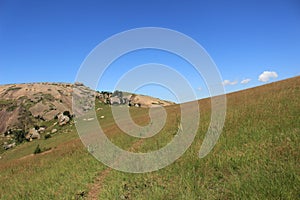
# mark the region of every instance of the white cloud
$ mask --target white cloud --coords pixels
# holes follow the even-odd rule
[[[200,87],[198,87],[198,90],[201,91],[203,89]]]
[[[238,83],[238,81],[232,81],[232,82],[228,80],[224,80],[223,83],[224,86],[230,85],[234,85]]]
[[[272,71],[264,71],[261,75],[260,73],[258,80],[262,82],[267,82],[272,78],[277,78],[278,76],[278,74],[276,72]]]
[[[248,78],[243,80],[242,79],[241,84],[246,84],[250,82],[252,80]]]

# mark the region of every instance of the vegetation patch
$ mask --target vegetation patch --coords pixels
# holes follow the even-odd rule
[[[56,99],[50,94],[43,94],[42,97],[44,100],[50,101],[54,101]]]
[[[48,139],[52,137],[50,133],[48,134],[47,134],[43,137],[46,139]]]
[[[5,106],[10,104],[14,102],[15,101],[11,100],[0,99],[0,106]]]
[[[38,144],[34,151],[34,154],[37,154],[42,152],[41,148],[40,148],[39,144]]]
[[[12,112],[13,111],[18,107],[16,103],[13,103],[13,105],[11,105],[5,110],[8,112]]]
[[[7,89],[6,92],[20,90],[18,89],[22,89],[22,87],[11,87]]]
[[[12,108],[8,110],[13,110],[16,108],[13,108],[15,104],[16,104],[14,100],[10,100],[0,99],[0,111],[4,109],[4,108],[8,109],[8,107],[12,107]]]

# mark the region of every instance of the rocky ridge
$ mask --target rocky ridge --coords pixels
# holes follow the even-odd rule
[[[0,85],[0,135],[6,133],[10,130],[22,130],[28,133],[37,124],[44,121],[49,121],[54,119],[58,120],[59,125],[64,125],[68,123],[73,114],[87,111],[94,108],[93,101],[95,98],[104,103],[110,103],[111,93],[108,92],[104,93],[94,91],[80,83],[71,84],[67,83],[44,83],[12,84]],[[139,105],[142,107],[148,107],[157,105],[164,106],[175,104],[174,103],[143,95],[129,94],[128,97],[132,105]],[[87,101],[79,102],[80,105],[77,111],[72,111],[72,96],[79,97],[74,99],[86,99],[81,97],[88,95]]]

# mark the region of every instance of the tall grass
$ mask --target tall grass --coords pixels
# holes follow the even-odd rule
[[[300,114],[300,77],[295,78],[228,95],[227,116],[223,132],[218,142],[210,154],[203,159],[199,159],[198,153],[210,121],[210,99],[204,99],[199,101],[201,113],[200,126],[195,139],[190,148],[177,161],[165,168],[154,172],[142,174],[130,174],[113,170],[109,172],[103,181],[102,188],[99,192],[99,199],[260,199],[298,199],[300,195],[300,157],[299,152]],[[97,177],[106,167],[92,157],[82,145],[73,127],[60,130],[66,132],[47,139],[24,144],[6,152],[0,162],[0,199],[74,199],[84,197]],[[169,115],[165,126],[159,134],[144,140],[134,152],[147,152],[159,149],[171,141],[177,131],[180,114],[178,106],[172,106],[166,108]],[[105,115],[104,119],[99,120],[108,137],[117,145],[125,150],[138,140],[125,134],[115,125],[110,111],[110,107],[97,103],[96,107],[100,107],[104,109],[96,112],[98,117]],[[149,123],[148,109],[132,108],[131,114],[135,122],[141,125]],[[31,156],[37,144],[46,148],[52,148],[51,151]]]
[[[208,99],[199,101],[201,111],[201,123],[198,133],[194,142],[184,155],[173,164],[159,171],[143,174],[130,174],[114,171],[107,177],[104,188],[99,195],[99,199],[200,199],[297,199],[300,195],[300,159],[299,150],[300,119],[299,115],[300,111],[300,77],[228,95],[228,105],[226,121],[223,132],[217,144],[211,153],[203,159],[198,159],[198,153],[208,126],[210,117],[209,107],[210,103]],[[175,127],[170,126],[162,134],[145,141],[140,148],[146,151],[156,145],[155,141],[162,143],[170,140],[170,136]]]

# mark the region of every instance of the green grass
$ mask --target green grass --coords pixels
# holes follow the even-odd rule
[[[40,144],[41,149],[42,148],[54,148],[58,146],[63,144],[68,141],[73,140],[78,138],[78,136],[73,127],[71,132],[71,130],[64,128],[58,131],[54,136],[46,140],[45,141],[42,136],[40,140],[34,140],[31,142],[22,142],[24,143],[15,147],[15,148],[5,152],[2,155],[3,158],[0,160],[0,164],[2,164],[8,161],[10,161],[21,158],[25,156],[33,153],[37,145]]]
[[[97,172],[103,168],[92,156],[79,145],[76,147],[67,147],[62,150],[57,150],[46,155],[35,155],[25,160],[14,161],[1,167],[1,198],[4,199],[71,199],[76,197],[78,193],[87,190],[88,183],[92,182]]]
[[[295,78],[232,94],[227,95],[228,105],[225,126],[218,142],[210,154],[202,159],[197,156],[210,121],[210,99],[199,100],[201,112],[200,126],[195,139],[190,148],[177,160],[172,164],[161,170],[142,174],[132,174],[112,170],[104,178],[101,189],[98,195],[100,199],[215,199],[299,199],[300,195],[300,141],[299,137],[300,131],[300,108],[299,104],[300,92],[300,77]],[[91,156],[82,145],[73,127],[66,126],[58,130],[57,134],[46,140],[42,139],[20,145],[15,148],[4,153],[0,162],[0,199],[74,199],[79,198],[79,193],[86,194],[99,175],[106,167]],[[133,151],[137,152],[147,152],[159,149],[171,141],[177,129],[179,114],[177,105],[167,108],[168,116],[167,122],[160,133],[151,138],[144,139],[140,147]],[[96,107],[104,108],[96,113],[98,117],[104,115],[105,119],[98,119],[107,136],[118,146],[127,149],[138,140],[123,133],[114,123],[109,106],[97,102]],[[141,125],[145,125],[149,122],[148,109],[132,108],[130,111],[134,121]],[[51,148],[51,151],[31,156],[38,144],[42,148]]]
[[[185,154],[173,164],[159,171],[143,174],[130,174],[114,171],[106,180],[104,189],[99,195],[99,199],[146,199],[193,199],[297,199],[300,195],[300,161],[299,150],[300,119],[299,115],[300,111],[299,102],[300,93],[299,88],[300,78],[289,80],[242,92],[228,95],[228,105],[227,116],[224,130],[217,144],[211,153],[202,160],[197,157],[203,138],[208,126],[209,110],[206,106],[210,104],[204,100],[200,101],[200,107],[203,112],[201,117],[202,121],[195,141]],[[163,144],[169,138],[159,135],[143,143],[141,149],[151,149],[155,144],[154,139]],[[171,126],[169,131],[164,132],[165,136],[173,131]]]

